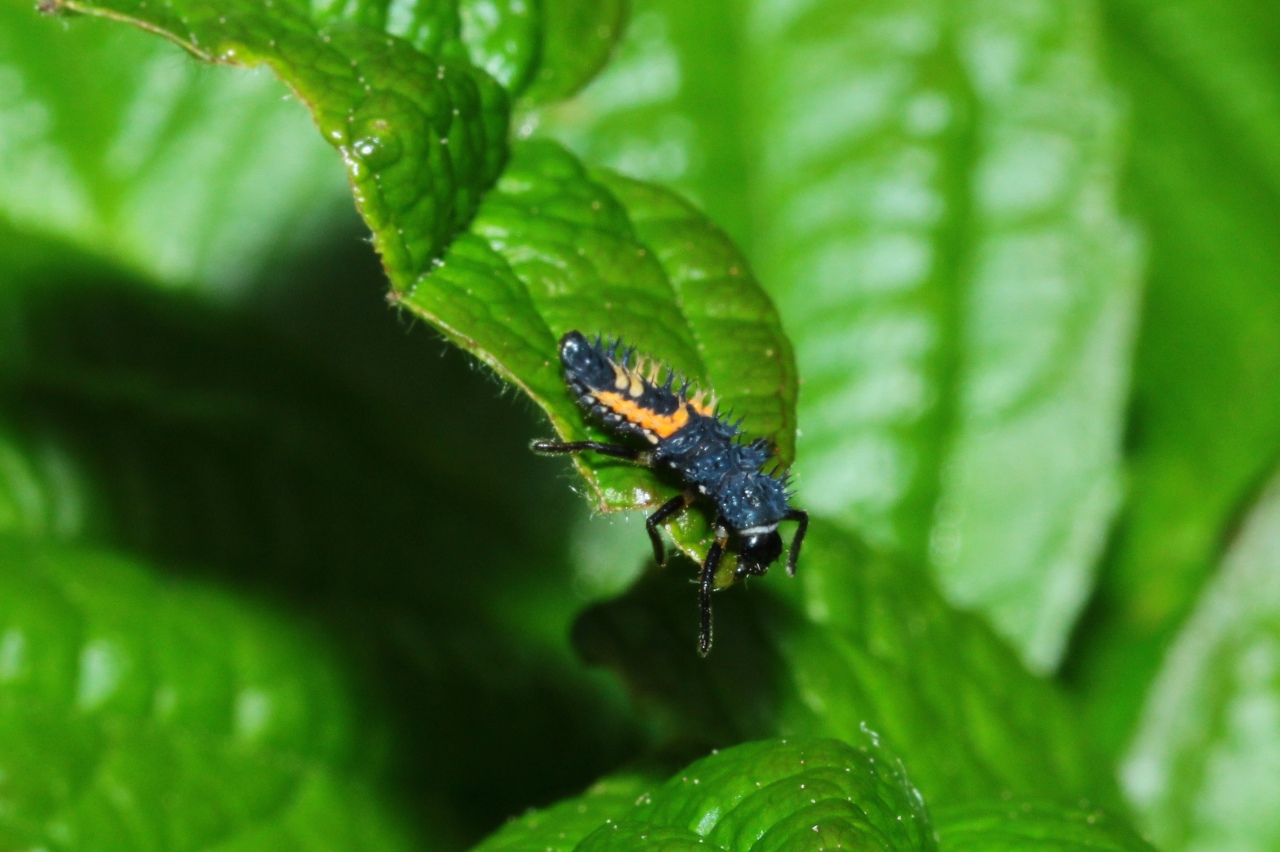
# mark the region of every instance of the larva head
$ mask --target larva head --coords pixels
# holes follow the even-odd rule
[[[742,536],[739,547],[739,557],[742,571],[747,574],[756,575],[764,574],[772,563],[778,560],[783,550],[782,540],[775,524],[774,528],[752,532]]]

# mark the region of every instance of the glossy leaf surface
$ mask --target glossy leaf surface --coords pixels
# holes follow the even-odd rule
[[[785,462],[793,454],[795,374],[791,352],[772,306],[732,244],[700,214],[668,191],[609,175],[590,176],[574,157],[549,141],[520,144],[501,180],[482,205],[470,231],[455,243],[440,268],[404,295],[402,304],[425,316],[520,387],[548,411],[561,434],[581,439],[582,417],[564,385],[556,354],[556,340],[571,329],[617,336],[721,395],[722,407],[748,417],[752,434],[773,437]],[[654,492],[653,479],[629,466],[580,456],[575,459],[599,490],[604,509],[654,505],[675,491]],[[591,436],[606,440],[609,435],[594,427]]]
[[[476,847],[476,852],[518,852],[536,842],[551,852],[568,852],[576,847],[583,838],[608,821],[616,821],[635,806],[638,801],[658,784],[655,780],[643,774],[624,774],[600,780],[580,796],[517,817]]]
[[[1131,505],[1117,534],[1116,550],[1089,629],[1083,633],[1074,672],[1094,719],[1112,751],[1123,751],[1162,655],[1219,564],[1225,548],[1280,455],[1280,386],[1273,380],[1280,367],[1280,297],[1274,285],[1280,273],[1280,249],[1271,236],[1280,217],[1280,170],[1274,130],[1280,120],[1280,76],[1270,59],[1280,47],[1280,15],[1269,3],[1135,2],[1112,3],[1108,14],[1109,38],[1121,83],[1132,105],[1134,136],[1129,185],[1143,209],[1151,247],[1150,285],[1136,359]]]
[[[1087,745],[1060,696],[1047,684],[1026,673],[1012,653],[975,617],[957,613],[946,605],[917,568],[872,554],[837,526],[819,520],[811,530],[796,579],[779,572],[715,598],[715,650],[705,661],[696,655],[696,596],[678,570],[654,577],[623,598],[588,610],[577,628],[576,642],[587,659],[617,669],[669,739],[720,745],[767,736],[826,736],[857,743],[869,727],[908,765],[914,782],[932,805],[945,806],[1012,796],[1051,799],[1111,796],[1105,770],[1089,760]]]
[[[267,73],[209,74],[171,45],[144,33],[89,21],[54,23],[34,13],[28,3],[0,4],[0,139],[0,211],[14,228],[67,240],[161,285],[240,296],[282,243],[312,239],[324,216],[348,203],[339,160],[317,135],[304,110]]]
[[[773,309],[733,246],[708,221],[669,193],[619,179],[591,178],[576,160],[549,143],[525,143],[507,160],[508,95],[487,72],[468,61],[461,35],[423,23],[413,39],[386,35],[374,10],[349,9],[348,27],[294,4],[229,3],[218,12],[204,4],[159,8],[127,2],[67,7],[129,19],[159,30],[205,60],[271,67],[310,109],[323,137],[340,151],[358,202],[391,280],[394,300],[427,320],[541,404],[564,437],[580,432],[584,422],[560,379],[555,353],[558,336],[573,328],[621,336],[719,393],[726,404],[752,416],[751,432],[774,441],[785,464],[793,453],[794,364]],[[605,509],[647,507],[671,492],[647,473],[585,457],[576,460]],[[591,13],[580,10],[554,24],[615,32],[620,18],[614,6]],[[693,514],[682,521],[677,540],[698,553],[706,526]],[[551,4],[548,15],[567,14],[571,4]]]
[[[414,849],[412,840],[366,778],[377,735],[345,696],[350,676],[339,656],[277,616],[204,586],[160,583],[151,567],[92,550],[43,544],[7,536],[0,540],[0,617],[4,636],[3,699],[0,703],[0,761],[8,781],[0,834],[12,848],[248,849],[328,849],[337,838],[356,848]]]
[[[1280,655],[1280,573],[1280,486],[1274,480],[1244,525],[1222,566],[1175,640],[1143,708],[1133,743],[1123,762],[1122,780],[1153,838],[1167,848],[1265,848],[1280,842],[1280,821],[1273,806],[1280,794]]]
[[[713,849],[725,852],[835,848],[882,850],[935,850],[926,808],[897,760],[867,737],[856,747],[839,741],[803,739],[746,743],[697,760],[663,784],[647,789],[624,809],[608,808],[611,817],[596,809],[603,791],[589,791],[582,799],[556,806],[542,820],[531,818],[510,825],[477,849],[487,851],[515,848],[543,848],[580,850],[625,850],[643,847],[673,850]],[[557,815],[577,806],[594,818],[595,826],[563,822]]]
[[[507,825],[488,845],[809,848],[815,824],[836,843],[915,848],[935,835],[898,833],[923,807],[885,766],[892,748],[920,787],[940,849],[1146,849],[1122,818],[1106,755],[1124,754],[1124,786],[1144,829],[1169,849],[1274,846],[1275,688],[1270,639],[1273,491],[1254,503],[1277,458],[1275,244],[1279,21],[1265,2],[998,0],[858,4],[640,0],[619,62],[577,101],[545,107],[579,89],[605,62],[627,15],[622,2],[483,0],[372,2],[76,0],[56,9],[135,21],[215,62],[263,66],[256,71],[208,68],[149,35],[103,21],[0,10],[0,562],[17,567],[0,578],[0,759],[7,767],[0,846],[62,848],[460,848],[526,808],[568,796],[618,766],[644,766]],[[716,595],[716,650],[699,661],[689,563],[677,563],[579,621],[579,651],[612,671],[586,671],[564,641],[574,611],[629,584],[644,531],[631,523],[625,545],[581,535],[563,465],[529,454],[528,438],[549,434],[429,339],[400,346],[421,316],[545,411],[562,437],[600,437],[569,400],[556,362],[555,339],[568,328],[619,334],[709,385],[804,471],[798,505],[820,512],[794,581],[779,572]],[[778,795],[738,798],[730,782],[768,774],[796,757],[775,740],[822,737],[852,781],[779,775]],[[675,485],[621,464],[579,459],[596,507],[651,506]],[[1018,663],[1052,671],[1075,631],[1069,674],[1090,714],[1082,726],[1057,691]],[[388,313],[383,272],[365,255],[336,178],[343,164],[392,282]],[[676,538],[695,556],[706,527],[690,512]],[[752,267],[781,305],[802,368]],[[665,189],[620,174],[675,183],[710,215]],[[1100,571],[1104,581],[1086,621],[1076,618]],[[1151,288],[1136,299],[1142,254]]]
[[[515,820],[477,847],[477,852],[517,849],[575,850],[655,848],[678,850],[709,849],[727,851],[832,849],[995,851],[1035,849],[1111,852],[1150,852],[1153,848],[1124,823],[1104,811],[1006,799],[984,805],[945,809],[933,820],[900,761],[879,744],[874,734],[865,732],[854,747],[838,741],[798,738],[753,742],[717,752],[678,771],[664,784],[629,776],[606,780],[581,796]]]

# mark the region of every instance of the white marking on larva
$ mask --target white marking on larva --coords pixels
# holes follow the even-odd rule
[[[628,386],[630,382],[630,378],[624,370],[619,365],[612,365],[615,372],[615,389],[619,391],[625,390]]]
[[[742,529],[738,531],[740,535],[755,535],[773,532],[778,528],[778,523],[762,525]]]
[[[640,397],[644,390],[644,385],[641,379],[637,376],[632,376],[630,379],[630,386],[629,393],[631,397],[636,398]]]

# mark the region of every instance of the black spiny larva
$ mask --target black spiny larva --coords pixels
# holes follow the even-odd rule
[[[644,440],[648,448],[591,441],[571,442],[539,441],[532,444],[535,451],[552,454],[590,451],[674,471],[685,485],[685,491],[656,510],[645,522],[658,563],[665,562],[665,551],[657,526],[702,498],[715,508],[714,539],[700,572],[700,652],[705,655],[711,648],[711,594],[718,565],[726,549],[736,550],[740,559],[735,576],[763,575],[783,552],[778,527],[785,520],[799,523],[785,565],[793,576],[808,522],[808,514],[789,505],[788,476],[763,470],[773,453],[764,439],[745,444],[739,440],[742,420],[732,424],[716,413],[715,400],[700,392],[691,395],[688,381],[678,381],[674,371],[644,357],[636,360],[634,349],[623,350],[620,341],[589,340],[580,332],[570,331],[560,340],[560,356],[567,382],[581,408],[620,437]]]

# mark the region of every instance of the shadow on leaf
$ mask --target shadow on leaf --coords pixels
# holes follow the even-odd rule
[[[409,334],[380,299],[381,274],[364,245],[353,246],[318,257],[252,306],[224,306],[186,295],[147,290],[84,259],[21,270],[4,290],[5,315],[18,331],[0,351],[0,440],[17,460],[36,499],[10,525],[26,535],[105,547],[145,558],[174,580],[199,577],[321,628],[347,656],[353,702],[363,706],[385,755],[387,785],[409,810],[434,823],[441,812],[461,813],[454,842],[474,837],[519,809],[575,791],[634,751],[636,735],[608,680],[581,671],[562,638],[573,609],[565,536],[573,495],[527,452],[530,414],[501,400],[461,357],[426,334]],[[530,601],[519,624],[505,619],[514,595]]]

